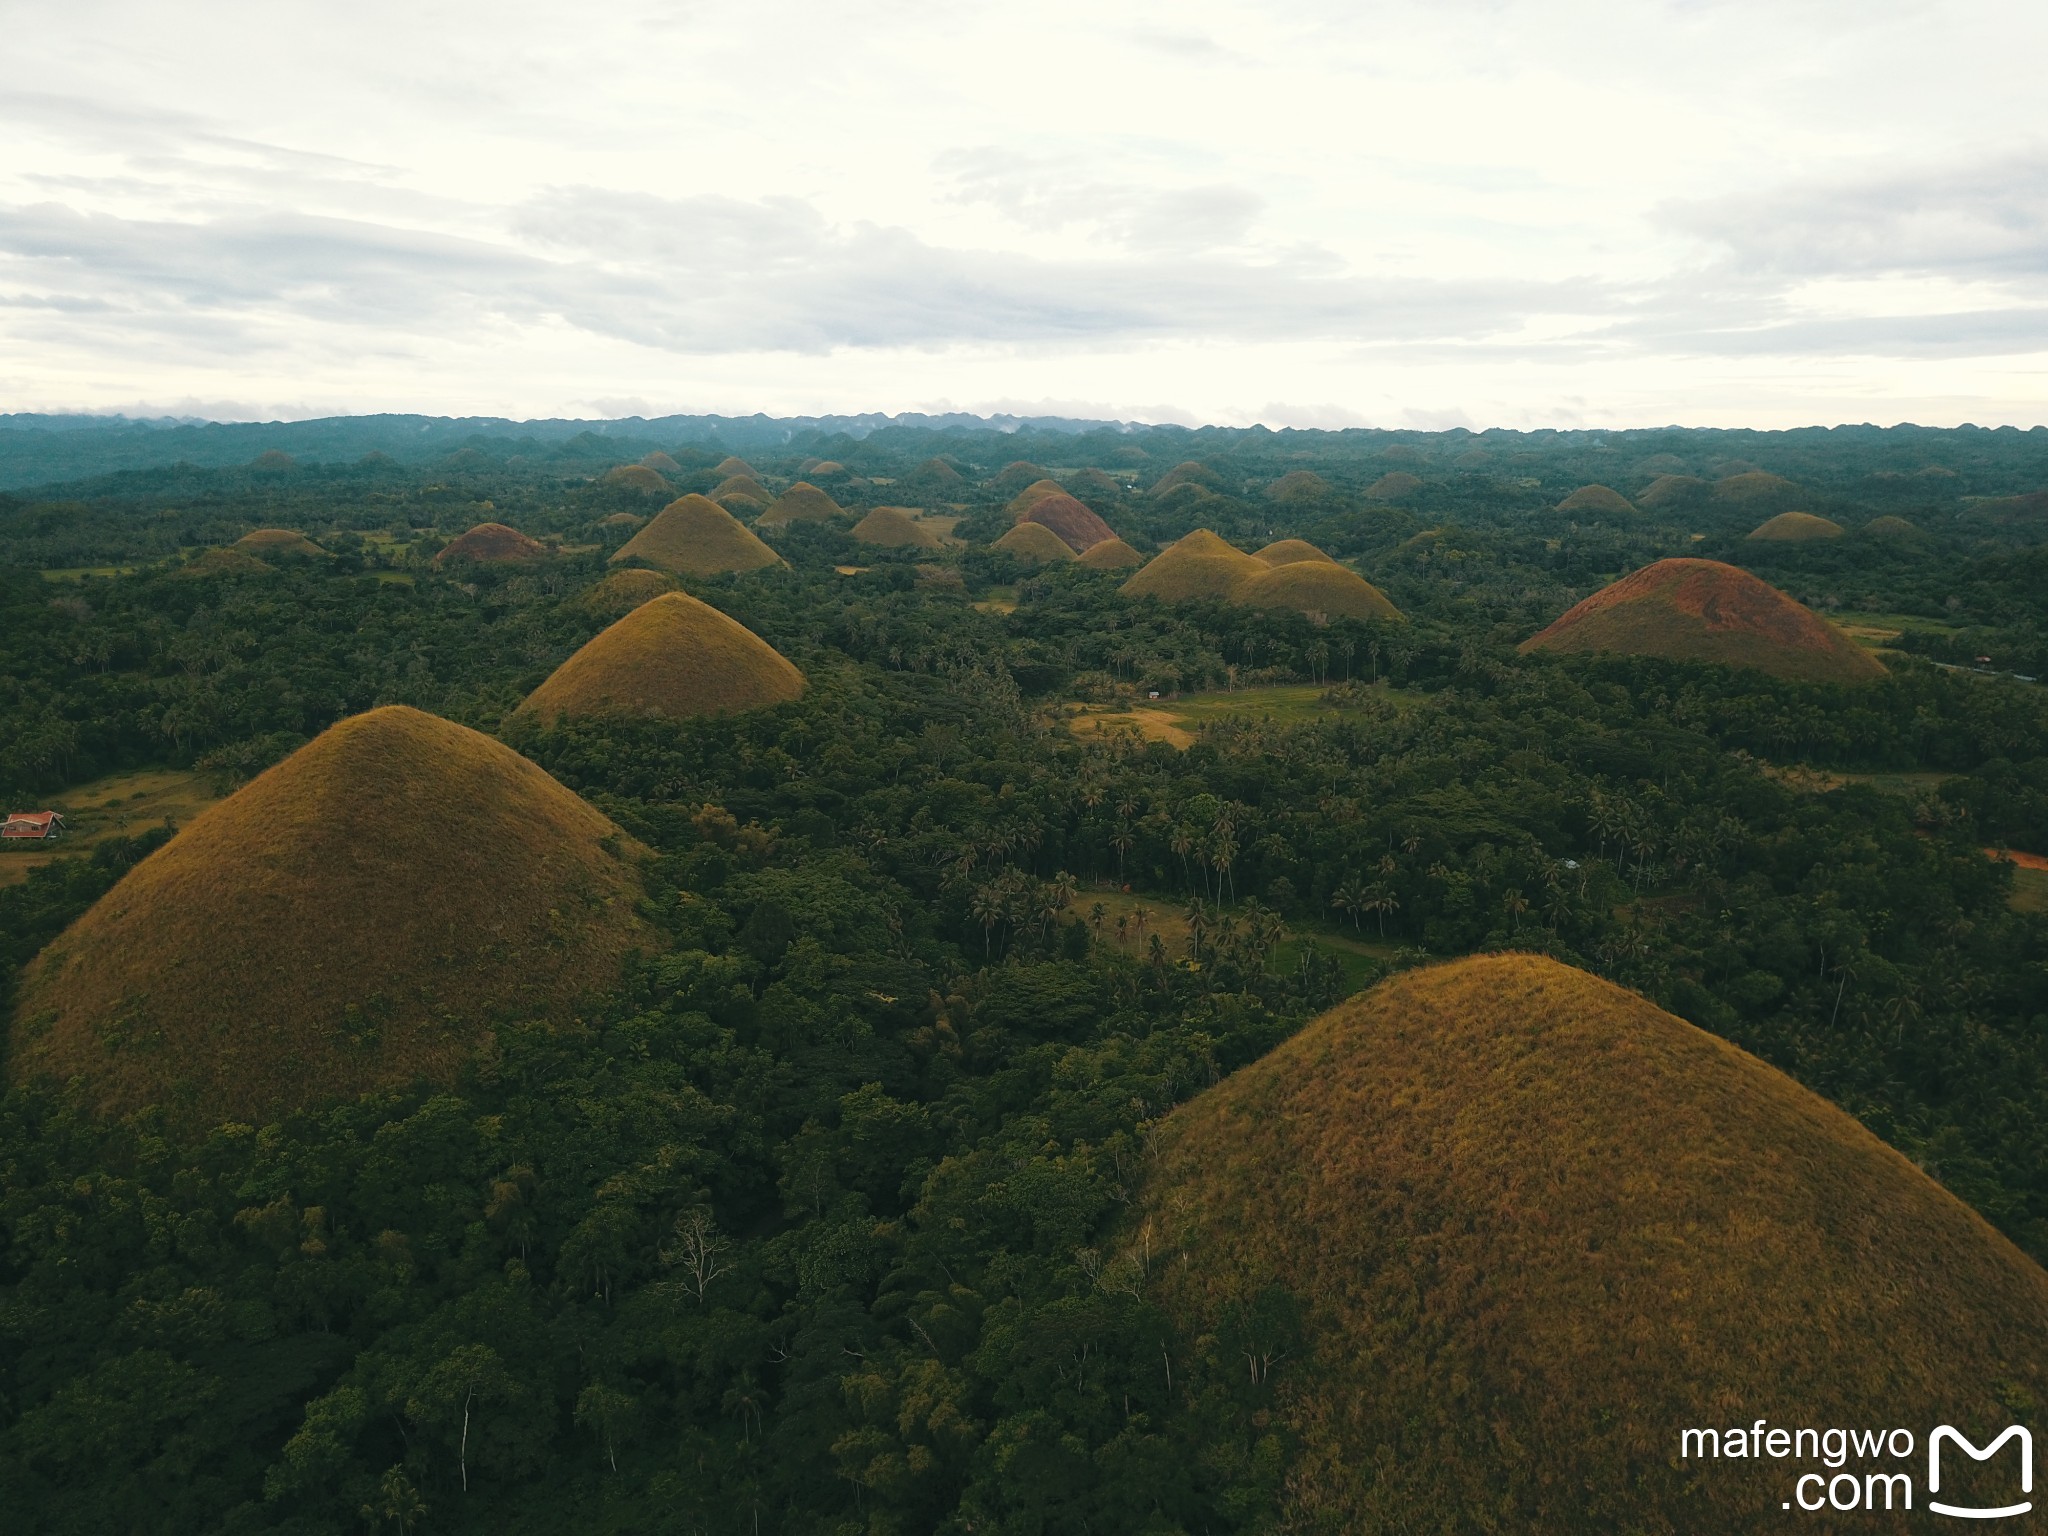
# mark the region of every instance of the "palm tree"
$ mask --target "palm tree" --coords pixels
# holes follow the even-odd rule
[[[1377,913],[1380,936],[1385,937],[1385,918],[1388,912],[1399,910],[1400,904],[1388,885],[1382,882],[1373,885],[1367,894],[1365,908]]]
[[[1530,904],[1519,888],[1510,888],[1503,897],[1503,906],[1513,920],[1513,931],[1518,933],[1520,917],[1528,910]]]
[[[1355,930],[1359,924],[1359,913],[1368,909],[1366,895],[1355,883],[1345,882],[1332,893],[1331,906],[1352,915]]]

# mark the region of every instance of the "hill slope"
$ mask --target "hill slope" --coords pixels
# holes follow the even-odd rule
[[[531,564],[546,559],[549,553],[547,547],[516,529],[497,522],[487,522],[475,526],[453,540],[436,555],[435,564],[469,561],[480,564]]]
[[[1977,1436],[2012,1421],[2005,1399],[2048,1397],[2048,1277],[1960,1202],[1840,1111],[1754,1058],[1608,983],[1542,957],[1489,955],[1406,973],[1323,1016],[1266,1057],[1174,1112],[1159,1129],[1142,1200],[1154,1291],[1184,1339],[1221,1334],[1228,1367],[1280,1352],[1265,1399],[1298,1446],[1276,1529],[1732,1533],[1774,1529],[1799,1473],[1828,1470],[1815,1460],[1680,1461],[1681,1429],[1751,1422],[1819,1426],[1956,1425]]]
[[[992,548],[1002,550],[1021,559],[1037,562],[1074,560],[1074,550],[1050,528],[1035,522],[1019,522],[992,543]]]
[[[1135,569],[1145,564],[1144,556],[1118,536],[1093,545],[1079,556],[1077,563],[1084,567],[1100,570]]]
[[[1270,566],[1275,566],[1306,561],[1311,562],[1336,563],[1327,553],[1308,541],[1297,538],[1285,538],[1268,544],[1257,551],[1255,557]]]
[[[760,526],[769,527],[783,526],[796,521],[827,521],[842,514],[844,510],[830,495],[808,482],[799,480],[768,507],[756,521]]]
[[[1326,558],[1289,561],[1244,578],[1232,591],[1230,601],[1246,607],[1289,610],[1325,620],[1338,618],[1400,620],[1404,617],[1376,587],[1348,568]]]
[[[564,718],[615,716],[682,719],[762,708],[797,698],[804,688],[803,674],[770,646],[732,618],[683,592],[670,592],[642,603],[580,648],[530,695],[516,713],[549,726]]]
[[[1062,492],[1036,500],[1021,513],[1020,521],[1046,526],[1078,553],[1117,536],[1107,523],[1083,503]]]
[[[610,820],[496,740],[418,711],[394,705],[343,721],[200,817],[128,875],[26,969],[11,1034],[10,1075],[80,1076],[99,1109],[121,1113],[163,1101],[184,1124],[263,1118],[327,1097],[401,1085],[420,1075],[451,1082],[496,1011],[554,1012],[610,984],[626,951],[647,941],[634,910],[641,884]]]
[[[1778,514],[1757,527],[1746,537],[1756,541],[1797,542],[1838,538],[1844,535],[1844,529],[1832,520],[1809,513],[1793,511]]]
[[[902,547],[933,549],[941,547],[944,541],[933,529],[915,520],[905,509],[885,506],[872,509],[853,529],[851,535],[858,542],[885,547]]]
[[[1227,599],[1241,580],[1274,569],[1206,529],[1197,529],[1164,549],[1122,586],[1124,596],[1151,597],[1170,602],[1206,597]]]
[[[1557,506],[1558,511],[1618,515],[1633,514],[1637,509],[1624,496],[1606,485],[1594,483],[1580,487],[1564,498]]]
[[[237,539],[230,548],[251,556],[268,561],[295,558],[325,558],[328,552],[298,531],[283,529],[257,529]]]
[[[1521,651],[1614,652],[1713,662],[1805,681],[1856,682],[1883,676],[1882,665],[1808,609],[1747,572],[1718,562],[1692,558],[1658,560],[1587,598],[1521,646]]]
[[[670,571],[699,575],[742,572],[779,564],[781,558],[723,507],[702,495],[690,494],[671,503],[609,558],[613,564],[637,559]]]

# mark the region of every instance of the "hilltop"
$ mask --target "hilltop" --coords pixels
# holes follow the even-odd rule
[[[1810,610],[1747,572],[1716,561],[1675,557],[1644,567],[1587,598],[1521,646],[1521,651],[1617,652],[1721,663],[1804,681],[1856,682],[1883,676],[1883,666]]]
[[[582,603],[587,610],[605,618],[614,618],[664,593],[679,590],[675,578],[663,571],[635,566],[610,572],[583,594]]]
[[[1584,512],[1597,514],[1626,515],[1635,513],[1636,508],[1628,499],[1608,486],[1596,483],[1580,487],[1558,503],[1557,510],[1563,512]]]
[[[808,482],[798,480],[757,519],[758,526],[772,527],[783,526],[795,521],[826,521],[843,514],[844,509],[827,493]]]
[[[266,528],[253,531],[236,540],[229,548],[266,561],[297,558],[327,558],[328,552],[299,532],[285,529]]]
[[[1376,587],[1348,568],[1326,558],[1290,560],[1243,579],[1233,590],[1229,599],[1240,606],[1289,610],[1325,620],[1342,618],[1399,621],[1404,616]]]
[[[1154,597],[1169,603],[1200,598],[1228,599],[1240,581],[1272,569],[1206,529],[1197,529],[1163,550],[1123,585],[1122,592],[1129,597]]]
[[[79,1077],[96,1109],[119,1114],[161,1101],[190,1125],[263,1119],[322,1099],[405,1085],[418,1076],[451,1083],[498,1013],[550,1014],[610,985],[626,951],[649,942],[635,914],[640,882],[618,827],[528,761],[482,734],[406,707],[391,705],[343,721],[208,811],[123,879],[26,969],[11,1034],[10,1075]]]
[[[1297,538],[1285,538],[1268,544],[1255,552],[1255,557],[1270,566],[1276,566],[1300,562],[1319,562],[1336,564],[1328,554],[1310,542]]]
[[[743,572],[780,564],[780,557],[717,502],[694,493],[674,501],[609,557],[613,564],[637,559],[669,571],[697,575]]]
[[[1058,482],[1049,478],[1041,478],[1028,485],[1009,500],[1004,509],[1013,517],[1020,517],[1039,501],[1047,498],[1067,496],[1067,492]]]
[[[1707,482],[1685,473],[1663,473],[1651,482],[1639,495],[1638,502],[1642,507],[1654,509],[1683,502],[1708,491]]]
[[[1174,1111],[1157,1130],[1139,1218],[1156,1299],[1191,1353],[1209,1343],[1228,1370],[1267,1369],[1275,1424],[1296,1446],[1276,1524],[1328,1530],[1755,1532],[1813,1462],[1678,1460],[1682,1428],[1767,1419],[1813,1426],[1957,1423],[1978,1434],[2011,1421],[2011,1402],[2048,1397],[2048,1276],[1976,1215],[1848,1116],[1760,1061],[1611,984],[1543,957],[1493,954],[1407,972],[1319,1018],[1267,1056]]]
[[[1747,537],[1759,541],[1797,542],[1838,538],[1844,535],[1843,526],[1828,519],[1807,512],[1782,512],[1755,528]]]
[[[1370,500],[1393,502],[1410,497],[1423,488],[1424,482],[1414,475],[1404,471],[1392,471],[1382,475],[1366,488],[1365,495]]]
[[[613,488],[627,490],[646,495],[670,495],[673,488],[657,470],[644,463],[615,466],[604,474],[602,483]]]
[[[994,541],[991,547],[1025,560],[1038,562],[1074,560],[1075,551],[1050,528],[1037,522],[1019,522]]]
[[[1086,568],[1104,570],[1135,569],[1145,563],[1145,557],[1119,537],[1112,537],[1090,547],[1079,555],[1077,563]]]
[[[1314,501],[1329,496],[1332,488],[1327,480],[1310,470],[1298,469],[1287,472],[1264,488],[1268,499],[1281,502]]]
[[[527,564],[547,559],[549,552],[547,547],[519,531],[501,523],[486,522],[471,528],[444,547],[435,558],[437,564],[466,561],[482,564]]]
[[[905,547],[923,549],[935,549],[943,546],[945,540],[931,528],[916,520],[905,508],[884,506],[873,509],[853,529],[851,535],[858,542],[885,547]]]
[[[684,719],[764,708],[799,697],[806,683],[802,673],[764,641],[729,616],[682,592],[669,592],[641,604],[581,647],[531,694],[516,713],[548,728],[562,720],[609,716]]]
[[[1021,514],[1020,521],[1044,525],[1076,551],[1083,551],[1116,536],[1107,523],[1083,503],[1062,492],[1036,500]]]
[[[1172,468],[1150,488],[1149,495],[1159,497],[1184,485],[1192,486],[1214,493],[1222,491],[1223,483],[1214,471],[1196,461],[1185,461]]]

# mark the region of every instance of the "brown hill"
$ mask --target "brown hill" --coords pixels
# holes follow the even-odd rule
[[[1578,1536],[1593,1531],[1735,1536],[1775,1529],[1800,1473],[1834,1474],[1809,1444],[1802,1459],[1709,1459],[1680,1440],[1688,1427],[1873,1426],[1956,1424],[1982,1444],[2026,1402],[2048,1401],[2048,1277],[1978,1216],[1846,1114],[1753,1057],[1607,982],[1539,956],[1493,954],[1406,972],[1315,1020],[1286,1043],[1178,1109],[1158,1127],[1127,1259],[1182,1340],[1243,1380],[1248,1360],[1281,1436],[1295,1443],[1273,1529]],[[1914,1472],[1912,1459],[1853,1469]]]
[[[1916,536],[1920,533],[1919,528],[1909,520],[1893,515],[1877,517],[1858,530],[1863,535],[1882,538],[1892,538]]]
[[[1423,489],[1423,482],[1412,474],[1402,471],[1391,471],[1383,475],[1366,488],[1365,495],[1370,500],[1390,502],[1397,502],[1411,497]]]
[[[1123,494],[1124,488],[1120,482],[1100,469],[1089,467],[1081,469],[1070,475],[1065,483],[1069,494],[1084,500],[1092,498],[1113,500]]]
[[[1043,478],[1031,483],[1009,500],[1004,509],[1013,517],[1020,517],[1035,503],[1044,499],[1063,496],[1067,494],[1059,483],[1049,478]]]
[[[609,557],[614,564],[637,560],[671,571],[701,576],[755,570],[781,563],[779,556],[721,506],[703,496],[691,494],[674,501]]]
[[[943,492],[957,491],[965,486],[966,481],[953,466],[941,458],[933,457],[923,462],[906,478],[916,483],[933,487]]]
[[[177,577],[195,579],[213,576],[238,575],[262,575],[275,573],[275,567],[237,548],[217,548],[206,550],[178,568],[173,574]]]
[[[1624,496],[1603,484],[1589,484],[1574,491],[1558,504],[1557,510],[1569,513],[1583,513],[1597,515],[1633,515],[1637,509]]]
[[[670,592],[643,603],[584,645],[535,690],[515,713],[549,727],[566,718],[613,717],[681,719],[743,712],[796,699],[805,687],[803,674],[769,645],[729,616],[682,592]]]
[[[664,593],[677,590],[677,581],[666,572],[636,566],[610,572],[582,595],[581,603],[586,610],[608,620],[619,616]]]
[[[1105,570],[1136,569],[1145,563],[1145,557],[1120,538],[1113,537],[1094,545],[1079,555],[1077,564],[1090,569]]]
[[[550,553],[547,547],[519,531],[497,522],[485,522],[470,529],[452,541],[435,556],[435,564],[442,565],[466,561],[478,564],[532,564],[546,559]]]
[[[758,498],[738,493],[729,493],[721,497],[713,498],[717,504],[739,519],[758,522],[760,515],[768,510],[769,503]]]
[[[1741,459],[1728,459],[1712,465],[1709,470],[1710,476],[1716,480],[1760,473],[1760,467],[1749,461]]]
[[[851,536],[858,542],[885,547],[929,549],[939,548],[946,542],[932,529],[916,520],[902,508],[884,506],[873,509],[853,528]]]
[[[1272,566],[1308,561],[1335,563],[1329,555],[1308,541],[1295,538],[1287,538],[1270,543],[1256,552],[1256,558]]]
[[[1027,461],[1013,461],[1002,469],[990,482],[990,489],[995,495],[1005,498],[1013,496],[1035,481],[1051,479],[1050,471],[1043,466]]]
[[[713,472],[722,477],[744,476],[758,478],[755,470],[744,460],[736,456],[727,456],[714,467]]]
[[[712,500],[719,500],[734,495],[746,496],[765,505],[772,504],[775,495],[751,475],[733,475],[725,478],[708,494]]]
[[[1224,488],[1223,481],[1215,472],[1196,461],[1184,461],[1170,470],[1151,486],[1148,495],[1161,496],[1184,485],[1193,486],[1214,493],[1221,493]]]
[[[301,558],[328,558],[328,552],[299,532],[285,529],[258,529],[239,538],[230,548],[266,561]]]
[[[392,705],[341,722],[194,821],[126,877],[26,968],[12,1030],[11,1075],[82,1079],[95,1106],[113,1114],[163,1102],[182,1125],[262,1120],[325,1098],[406,1085],[418,1077],[451,1082],[499,1013],[552,1014],[610,985],[627,950],[650,942],[634,911],[641,885],[620,829],[537,767],[492,738],[409,708]]]
[[[1783,500],[1803,494],[1795,483],[1773,474],[1754,470],[1718,478],[1711,486],[1711,495],[1715,501],[1735,505],[1746,505]]]
[[[1882,665],[1814,613],[1746,571],[1712,560],[1677,558],[1654,562],[1587,598],[1522,645],[1521,649],[1579,653],[1603,651],[1718,663],[1805,681],[1858,682],[1883,676]]]
[[[1634,465],[1635,474],[1656,477],[1688,475],[1689,471],[1688,463],[1678,456],[1670,453],[1661,453],[1646,457]]]
[[[1269,484],[1265,489],[1266,496],[1274,501],[1286,502],[1319,500],[1331,494],[1332,488],[1329,483],[1313,471],[1298,469],[1288,472]]]
[[[1846,531],[1832,520],[1809,513],[1795,511],[1778,514],[1757,527],[1747,536],[1750,540],[1765,541],[1798,542],[1838,538]]]
[[[826,521],[843,514],[844,510],[830,495],[808,482],[799,480],[756,519],[759,526],[776,527],[799,521]]]
[[[682,465],[674,458],[665,452],[657,450],[643,457],[639,462],[643,466],[664,476],[673,475],[682,472]]]
[[[623,489],[650,496],[668,496],[673,494],[673,487],[658,473],[643,463],[617,466],[609,470],[603,475],[601,483],[615,489]]]
[[[1273,569],[1206,529],[1198,529],[1163,550],[1126,582],[1120,590],[1128,597],[1152,597],[1169,602],[1206,598],[1228,599],[1242,580]]]
[[[2019,495],[1982,501],[1969,508],[1969,515],[2008,525],[2034,523],[2048,518],[2048,490],[2039,490]]]
[[[1690,475],[1672,473],[1662,475],[1650,483],[1638,498],[1639,504],[1646,508],[1656,509],[1685,502],[1708,490],[1706,482]]]
[[[1116,536],[1113,530],[1093,511],[1075,498],[1061,494],[1037,500],[1022,514],[1021,521],[1040,524],[1049,528],[1077,551],[1082,551]]]
[[[847,479],[856,478],[845,463],[834,460],[821,460],[814,463],[806,474],[806,478],[813,478],[819,480]]]
[[[1229,597],[1233,603],[1252,608],[1291,610],[1322,621],[1342,618],[1399,621],[1404,617],[1377,588],[1349,569],[1325,558],[1293,561],[1267,568],[1242,580]]]
[[[1002,550],[1020,559],[1035,562],[1067,561],[1075,558],[1074,550],[1050,528],[1035,522],[1019,522],[993,542],[992,548]]]

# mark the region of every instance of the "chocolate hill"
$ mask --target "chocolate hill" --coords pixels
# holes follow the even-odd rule
[[[1801,542],[1843,537],[1844,529],[1832,520],[1804,512],[1785,512],[1771,518],[1752,531],[1747,537],[1751,540],[1771,542]]]
[[[1220,493],[1224,484],[1213,471],[1196,461],[1185,461],[1171,469],[1153,485],[1148,493],[1153,496],[1162,496],[1184,485],[1194,486],[1206,491]]]
[[[1043,478],[1031,483],[1009,500],[1004,509],[1013,517],[1020,517],[1033,505],[1040,500],[1067,495],[1064,489],[1057,481],[1047,478]]]
[[[1336,564],[1325,552],[1308,541],[1296,538],[1286,538],[1271,543],[1257,551],[1255,557],[1271,566],[1275,566],[1306,561]]]
[[[711,499],[721,501],[727,497],[736,495],[748,497],[766,506],[774,501],[774,495],[752,475],[740,474],[726,477],[709,493]]]
[[[1263,562],[1230,544],[1208,529],[1197,529],[1164,549],[1125,583],[1120,591],[1128,597],[1153,597],[1169,603],[1201,598],[1229,599],[1239,582],[1272,569]]]
[[[681,473],[682,465],[668,453],[657,450],[644,456],[639,462],[643,466],[664,476]]]
[[[674,501],[609,557],[612,563],[640,560],[668,571],[697,575],[745,572],[781,563],[780,557],[719,504],[695,493]]]
[[[184,1126],[261,1120],[326,1099],[428,1080],[451,1083],[498,1014],[555,1014],[612,984],[625,952],[650,943],[635,913],[641,884],[619,828],[523,757],[482,734],[406,707],[388,706],[341,722],[216,806],[138,866],[26,968],[11,1031],[10,1075],[79,1078],[96,1108],[118,1114],[162,1102]]]
[[[1081,498],[1115,499],[1123,494],[1124,486],[1113,477],[1101,470],[1093,467],[1085,467],[1070,475],[1065,483],[1068,494]]]
[[[1085,505],[1072,497],[1059,493],[1036,500],[1022,513],[1020,521],[1042,525],[1050,529],[1076,551],[1083,551],[1115,536],[1114,532],[1101,518]]]
[[[213,576],[257,576],[275,573],[275,567],[237,548],[207,549],[176,569],[173,575],[180,578],[197,579]]]
[[[1648,485],[1637,499],[1642,507],[1654,509],[1686,502],[1709,489],[1706,482],[1690,475],[1681,473],[1667,473],[1659,476]]]
[[[1794,482],[1764,471],[1752,469],[1725,475],[1714,482],[1710,489],[1714,501],[1736,505],[1753,505],[1761,503],[1778,502],[1804,494]]]
[[[1113,537],[1090,547],[1079,555],[1077,562],[1082,567],[1099,570],[1119,570],[1140,568],[1145,562],[1145,558],[1121,538]]]
[[[1002,550],[1020,559],[1035,562],[1068,561],[1076,558],[1074,550],[1050,528],[1036,522],[1019,522],[993,542],[992,548]]]
[[[549,728],[562,720],[601,717],[684,719],[749,711],[796,699],[805,687],[802,673],[764,641],[729,616],[682,592],[670,592],[642,603],[579,649],[531,694],[515,714]]]
[[[1273,1528],[1332,1531],[1745,1533],[1777,1529],[1797,1476],[1820,1462],[1683,1456],[1681,1431],[1711,1425],[1874,1426],[1957,1424],[1981,1443],[2013,1420],[2016,1403],[2048,1401],[2048,1276],[1947,1191],[1841,1111],[1760,1061],[1616,986],[1543,957],[1493,954],[1406,972],[1320,1017],[1275,1051],[1178,1109],[1159,1126],[1131,1242],[1146,1252],[1152,1294],[1190,1355],[1208,1340],[1222,1370],[1266,1376],[1274,1426],[1292,1448]]]
[[[1378,589],[1350,569],[1326,558],[1298,560],[1272,566],[1241,581],[1230,593],[1230,602],[1246,607],[1290,610],[1321,620],[1345,618],[1399,621],[1404,617]]]
[[[1332,489],[1328,482],[1312,471],[1300,469],[1288,472],[1269,484],[1264,491],[1269,499],[1282,502],[1315,501],[1330,495]]]
[[[1918,535],[1921,530],[1909,520],[1895,515],[1885,515],[1874,519],[1858,530],[1862,535],[1884,538],[1894,538]]]
[[[744,476],[758,478],[755,470],[744,460],[736,456],[727,456],[714,467],[712,472],[725,479],[735,476]]]
[[[808,482],[799,479],[756,520],[759,526],[776,527],[799,521],[826,521],[843,514],[844,509],[828,494]]]
[[[1746,667],[1789,679],[1823,682],[1862,682],[1884,675],[1881,664],[1804,606],[1745,571],[1710,559],[1677,558],[1658,561],[1591,595],[1520,647],[1522,651],[1617,652]]]
[[[1423,488],[1423,483],[1418,477],[1404,471],[1391,471],[1383,475],[1366,488],[1365,494],[1368,499],[1389,502],[1399,501],[1412,496]]]
[[[501,523],[487,522],[475,526],[453,540],[434,557],[437,565],[467,561],[478,564],[532,564],[546,559],[550,553],[547,547],[521,532]]]
[[[259,529],[242,536],[230,548],[265,561],[300,558],[327,558],[328,552],[299,532],[285,529]]]
[[[1556,508],[1561,512],[1615,515],[1627,515],[1635,513],[1636,509],[1623,495],[1607,486],[1595,483],[1580,487],[1562,500]]]
[[[942,458],[932,457],[923,462],[906,478],[909,482],[930,487],[942,493],[954,493],[964,488],[966,481],[952,465]]]
[[[597,525],[602,528],[616,528],[637,529],[646,523],[647,519],[641,515],[627,512],[616,512],[599,519]]]
[[[660,473],[645,464],[616,466],[605,473],[601,483],[611,488],[627,490],[647,495],[671,495],[673,489]]]
[[[610,572],[582,595],[581,604],[587,611],[609,620],[630,611],[653,598],[679,589],[675,578],[665,572],[636,566]]]
[[[1013,461],[1004,467],[990,482],[990,489],[995,495],[1006,498],[1013,496],[1034,482],[1051,479],[1050,471],[1041,465],[1027,461]]]
[[[940,548],[946,541],[931,528],[914,519],[906,509],[885,506],[873,509],[853,528],[851,536],[858,542],[884,547],[930,549]]]

